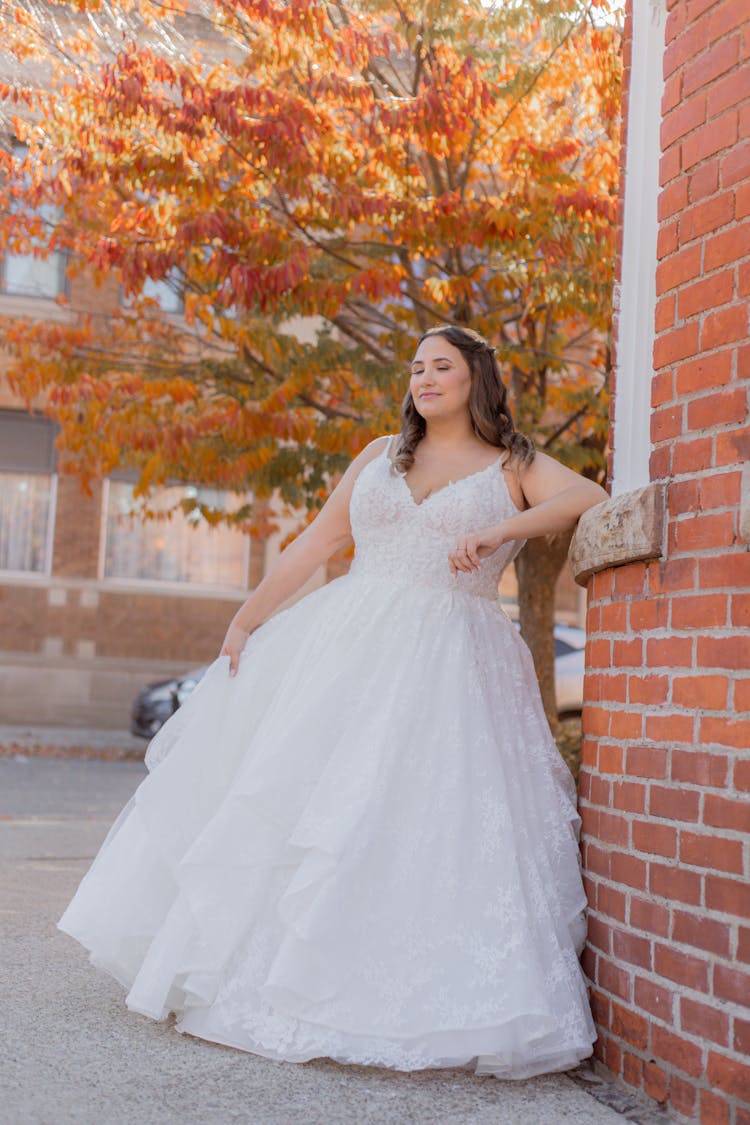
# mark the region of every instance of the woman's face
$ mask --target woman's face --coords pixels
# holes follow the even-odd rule
[[[436,417],[443,418],[458,412],[465,412],[468,408],[471,379],[470,367],[462,352],[441,335],[435,335],[427,338],[420,343],[411,366],[410,390],[418,413],[426,420]]]

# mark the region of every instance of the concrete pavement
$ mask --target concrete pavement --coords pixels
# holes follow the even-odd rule
[[[424,1125],[606,1125],[650,1119],[635,1112],[635,1103],[595,1077],[550,1075],[513,1083],[454,1069],[407,1074],[317,1060],[302,1064],[279,1063],[175,1033],[170,1022],[157,1023],[126,1009],[121,985],[89,964],[85,950],[54,927],[114,819],[146,772],[142,763],[129,761],[51,760],[20,755],[0,760],[0,985],[1,989],[0,1120],[6,1125],[269,1125],[322,1125],[383,1123]]]

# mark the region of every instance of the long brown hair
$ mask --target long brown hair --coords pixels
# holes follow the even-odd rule
[[[463,354],[471,371],[471,383],[468,405],[472,429],[482,439],[492,445],[510,451],[508,461],[514,456],[524,463],[530,463],[535,455],[535,447],[531,439],[515,430],[508,402],[507,391],[502,379],[494,348],[480,335],[472,329],[451,325],[443,325],[430,329],[419,338],[418,345],[425,339],[439,335],[444,337]],[[392,460],[395,468],[402,473],[407,471],[414,462],[416,448],[426,432],[426,421],[417,411],[410,389],[407,389],[401,408],[401,430]]]

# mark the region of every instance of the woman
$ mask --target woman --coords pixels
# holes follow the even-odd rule
[[[157,1020],[176,1013],[176,1030],[280,1060],[298,1062],[317,1057],[410,1070],[454,1065],[513,1079],[571,1067],[590,1054],[595,1035],[579,960],[586,930],[574,782],[551,737],[529,651],[496,598],[499,576],[528,538],[571,528],[584,510],[606,497],[605,491],[539,452],[514,428],[493,350],[474,332],[449,326],[430,331],[419,341],[402,410],[402,432],[373,440],[353,461],[312,524],[284,552],[230,623],[220,654],[194,692],[150,744],[146,757],[150,772],[118,817],[58,925],[89,949],[92,962],[113,974],[128,990],[127,1007]],[[273,612],[352,536],[356,553],[349,572],[279,612]]]

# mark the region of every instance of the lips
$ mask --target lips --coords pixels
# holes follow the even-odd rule
[[[425,398],[441,397],[437,393],[429,392],[430,393],[425,393],[418,396],[420,400],[427,399]]]

